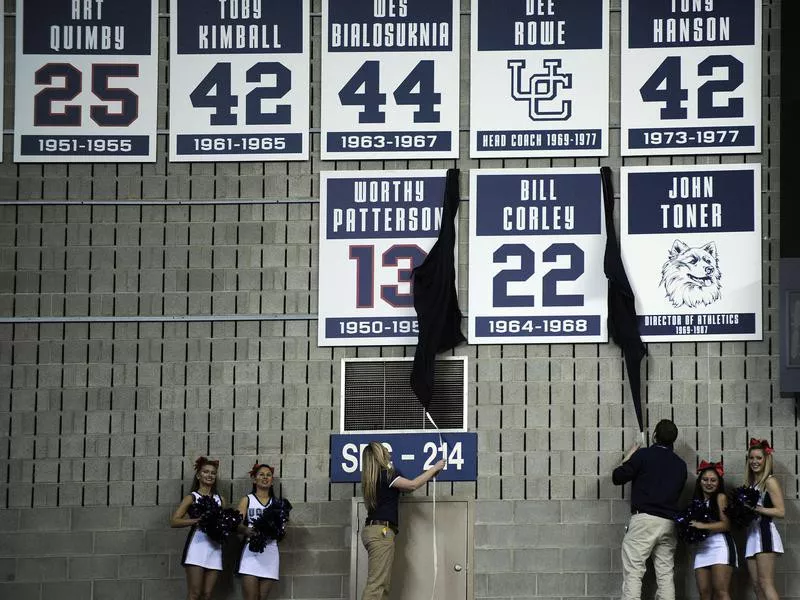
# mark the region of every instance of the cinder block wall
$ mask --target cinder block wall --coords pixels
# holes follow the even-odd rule
[[[247,491],[247,468],[257,458],[277,465],[278,485],[295,506],[291,531],[282,548],[282,580],[272,598],[346,598],[349,592],[350,501],[358,487],[328,483],[328,437],[338,422],[339,359],[348,357],[411,355],[413,347],[321,349],[316,346],[318,174],[321,169],[441,168],[456,165],[462,169],[462,197],[468,196],[466,171],[476,167],[619,165],[619,75],[620,1],[612,0],[612,153],[606,160],[471,160],[467,159],[469,2],[462,0],[462,158],[458,161],[319,162],[319,129],[313,135],[313,159],[305,163],[169,164],[166,160],[168,3],[161,3],[159,162],[145,165],[16,165],[12,163],[14,1],[6,0],[5,154],[0,169],[0,508],[0,598],[12,600],[78,599],[155,600],[181,598],[185,590],[179,562],[186,530],[169,530],[167,518],[189,486],[192,460],[201,453],[220,458],[223,495],[235,500]],[[474,586],[476,598],[612,599],[620,592],[619,546],[629,509],[622,490],[611,485],[610,472],[633,439],[635,420],[623,379],[620,352],[612,345],[464,346],[456,354],[469,356],[470,425],[479,433],[479,479],[476,484],[439,485],[437,493],[476,499]],[[800,598],[800,521],[797,406],[777,394],[777,277],[780,0],[764,0],[764,153],[760,156],[626,159],[625,164],[707,163],[753,161],[763,163],[764,342],[651,344],[646,366],[647,420],[672,417],[682,429],[677,451],[692,465],[699,457],[724,458],[733,483],[742,477],[746,440],[753,435],[772,438],[787,502],[787,518],[780,526],[788,551],[777,563],[781,598]],[[320,1],[312,6],[312,127],[319,128]],[[678,598],[697,597],[686,553],[679,555]],[[466,307],[467,210],[460,215],[462,303]],[[226,571],[216,598],[239,598],[238,585]],[[735,580],[735,598],[752,598],[744,571]]]

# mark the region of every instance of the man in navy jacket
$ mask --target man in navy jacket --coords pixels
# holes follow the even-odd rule
[[[685,462],[673,452],[673,447],[678,431],[673,421],[663,419],[657,425],[654,432],[654,445],[643,449],[637,444],[630,449],[612,475],[613,483],[619,486],[631,481],[631,516],[622,545],[623,586],[622,600],[641,600],[642,579],[645,573],[647,558],[652,555],[658,588],[657,599],[662,600],[675,600],[674,569],[674,559],[677,542],[674,519],[678,511],[678,502],[687,480],[687,467]]]

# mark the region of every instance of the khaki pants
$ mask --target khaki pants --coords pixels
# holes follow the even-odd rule
[[[642,579],[646,570],[646,561],[652,554],[658,588],[656,595],[656,600],[675,600],[674,569],[674,559],[677,542],[674,522],[669,519],[641,513],[631,516],[626,534],[622,543],[622,556],[623,578],[622,600],[641,600]]]
[[[370,525],[364,527],[361,534],[362,542],[368,553],[368,572],[367,581],[362,596],[362,600],[385,600],[389,598],[390,587],[395,545],[395,531],[381,525]]]

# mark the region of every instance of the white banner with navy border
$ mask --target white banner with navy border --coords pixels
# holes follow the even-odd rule
[[[474,344],[493,343],[570,343],[607,341],[607,282],[603,269],[605,234],[600,173],[598,168],[510,169],[472,170],[470,174],[469,303],[469,342]]]
[[[759,164],[723,165],[623,167],[621,175],[621,250],[628,277],[636,297],[636,306],[642,340],[654,342],[698,341],[737,341],[762,339],[761,187]]]
[[[16,11],[15,109],[14,114],[14,161],[19,162],[154,162],[156,145],[158,56],[157,51],[157,2],[153,0],[110,0],[87,2],[56,0],[17,0]]]
[[[446,467],[435,477],[439,481],[477,481],[477,434],[473,432],[389,433],[376,432],[364,434],[332,434],[330,440],[330,478],[333,483],[356,483],[361,481],[361,468],[360,459],[364,448],[372,441],[379,441],[391,452],[393,465],[404,477],[412,479],[422,472],[432,467],[440,459],[446,459]]]
[[[762,4],[760,0],[713,1],[709,0],[622,0],[621,103],[621,137],[622,155],[753,153],[761,152],[761,86]]]
[[[454,0],[323,0],[321,117],[322,159],[420,159],[457,158],[459,150],[459,3]]]
[[[170,79],[170,161],[245,161],[304,160],[308,158],[309,132],[309,0],[255,0],[223,2],[216,0],[173,0],[170,27],[171,34]]]
[[[472,0],[471,70],[470,83],[470,157],[608,156],[609,96],[609,0],[506,0],[501,10],[495,0]]]
[[[324,346],[407,345],[416,344],[418,328],[411,283],[412,269],[422,263],[437,239],[443,216],[445,170],[405,171],[341,171],[321,173],[319,265],[318,344]]]

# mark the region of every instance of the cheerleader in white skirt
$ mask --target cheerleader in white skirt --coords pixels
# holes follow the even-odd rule
[[[706,523],[693,521],[689,524],[695,528],[711,531],[710,535],[697,545],[693,566],[698,590],[701,600],[730,600],[729,590],[733,569],[738,565],[736,548],[730,532],[730,523],[724,511],[727,505],[727,499],[724,488],[724,469],[722,463],[711,463],[702,460],[697,470],[698,475],[693,498],[704,499],[714,521]]]
[[[265,600],[274,582],[279,579],[279,555],[277,542],[273,540],[268,543],[263,552],[254,552],[249,549],[246,539],[240,558],[237,573],[242,577],[242,588],[244,600]],[[243,516],[242,531],[247,539],[252,531],[249,526],[274,502],[273,487],[274,468],[268,465],[256,463],[250,473],[253,484],[252,492],[240,500],[238,510]]]
[[[186,573],[188,598],[210,598],[219,573],[222,569],[222,545],[213,541],[197,526],[199,518],[189,518],[187,514],[189,507],[202,496],[211,496],[218,505],[223,505],[223,500],[216,490],[218,461],[200,457],[195,463],[195,474],[191,493],[186,496],[172,516],[170,522],[171,527],[191,527],[184,549],[182,562]]]
[[[750,576],[759,600],[779,600],[774,581],[775,562],[776,556],[783,553],[782,540],[772,519],[785,517],[785,509],[783,495],[779,482],[773,475],[773,450],[768,441],[751,438],[747,455],[746,484],[758,489],[759,499],[754,509],[759,516],[751,524],[748,529],[745,555]]]

